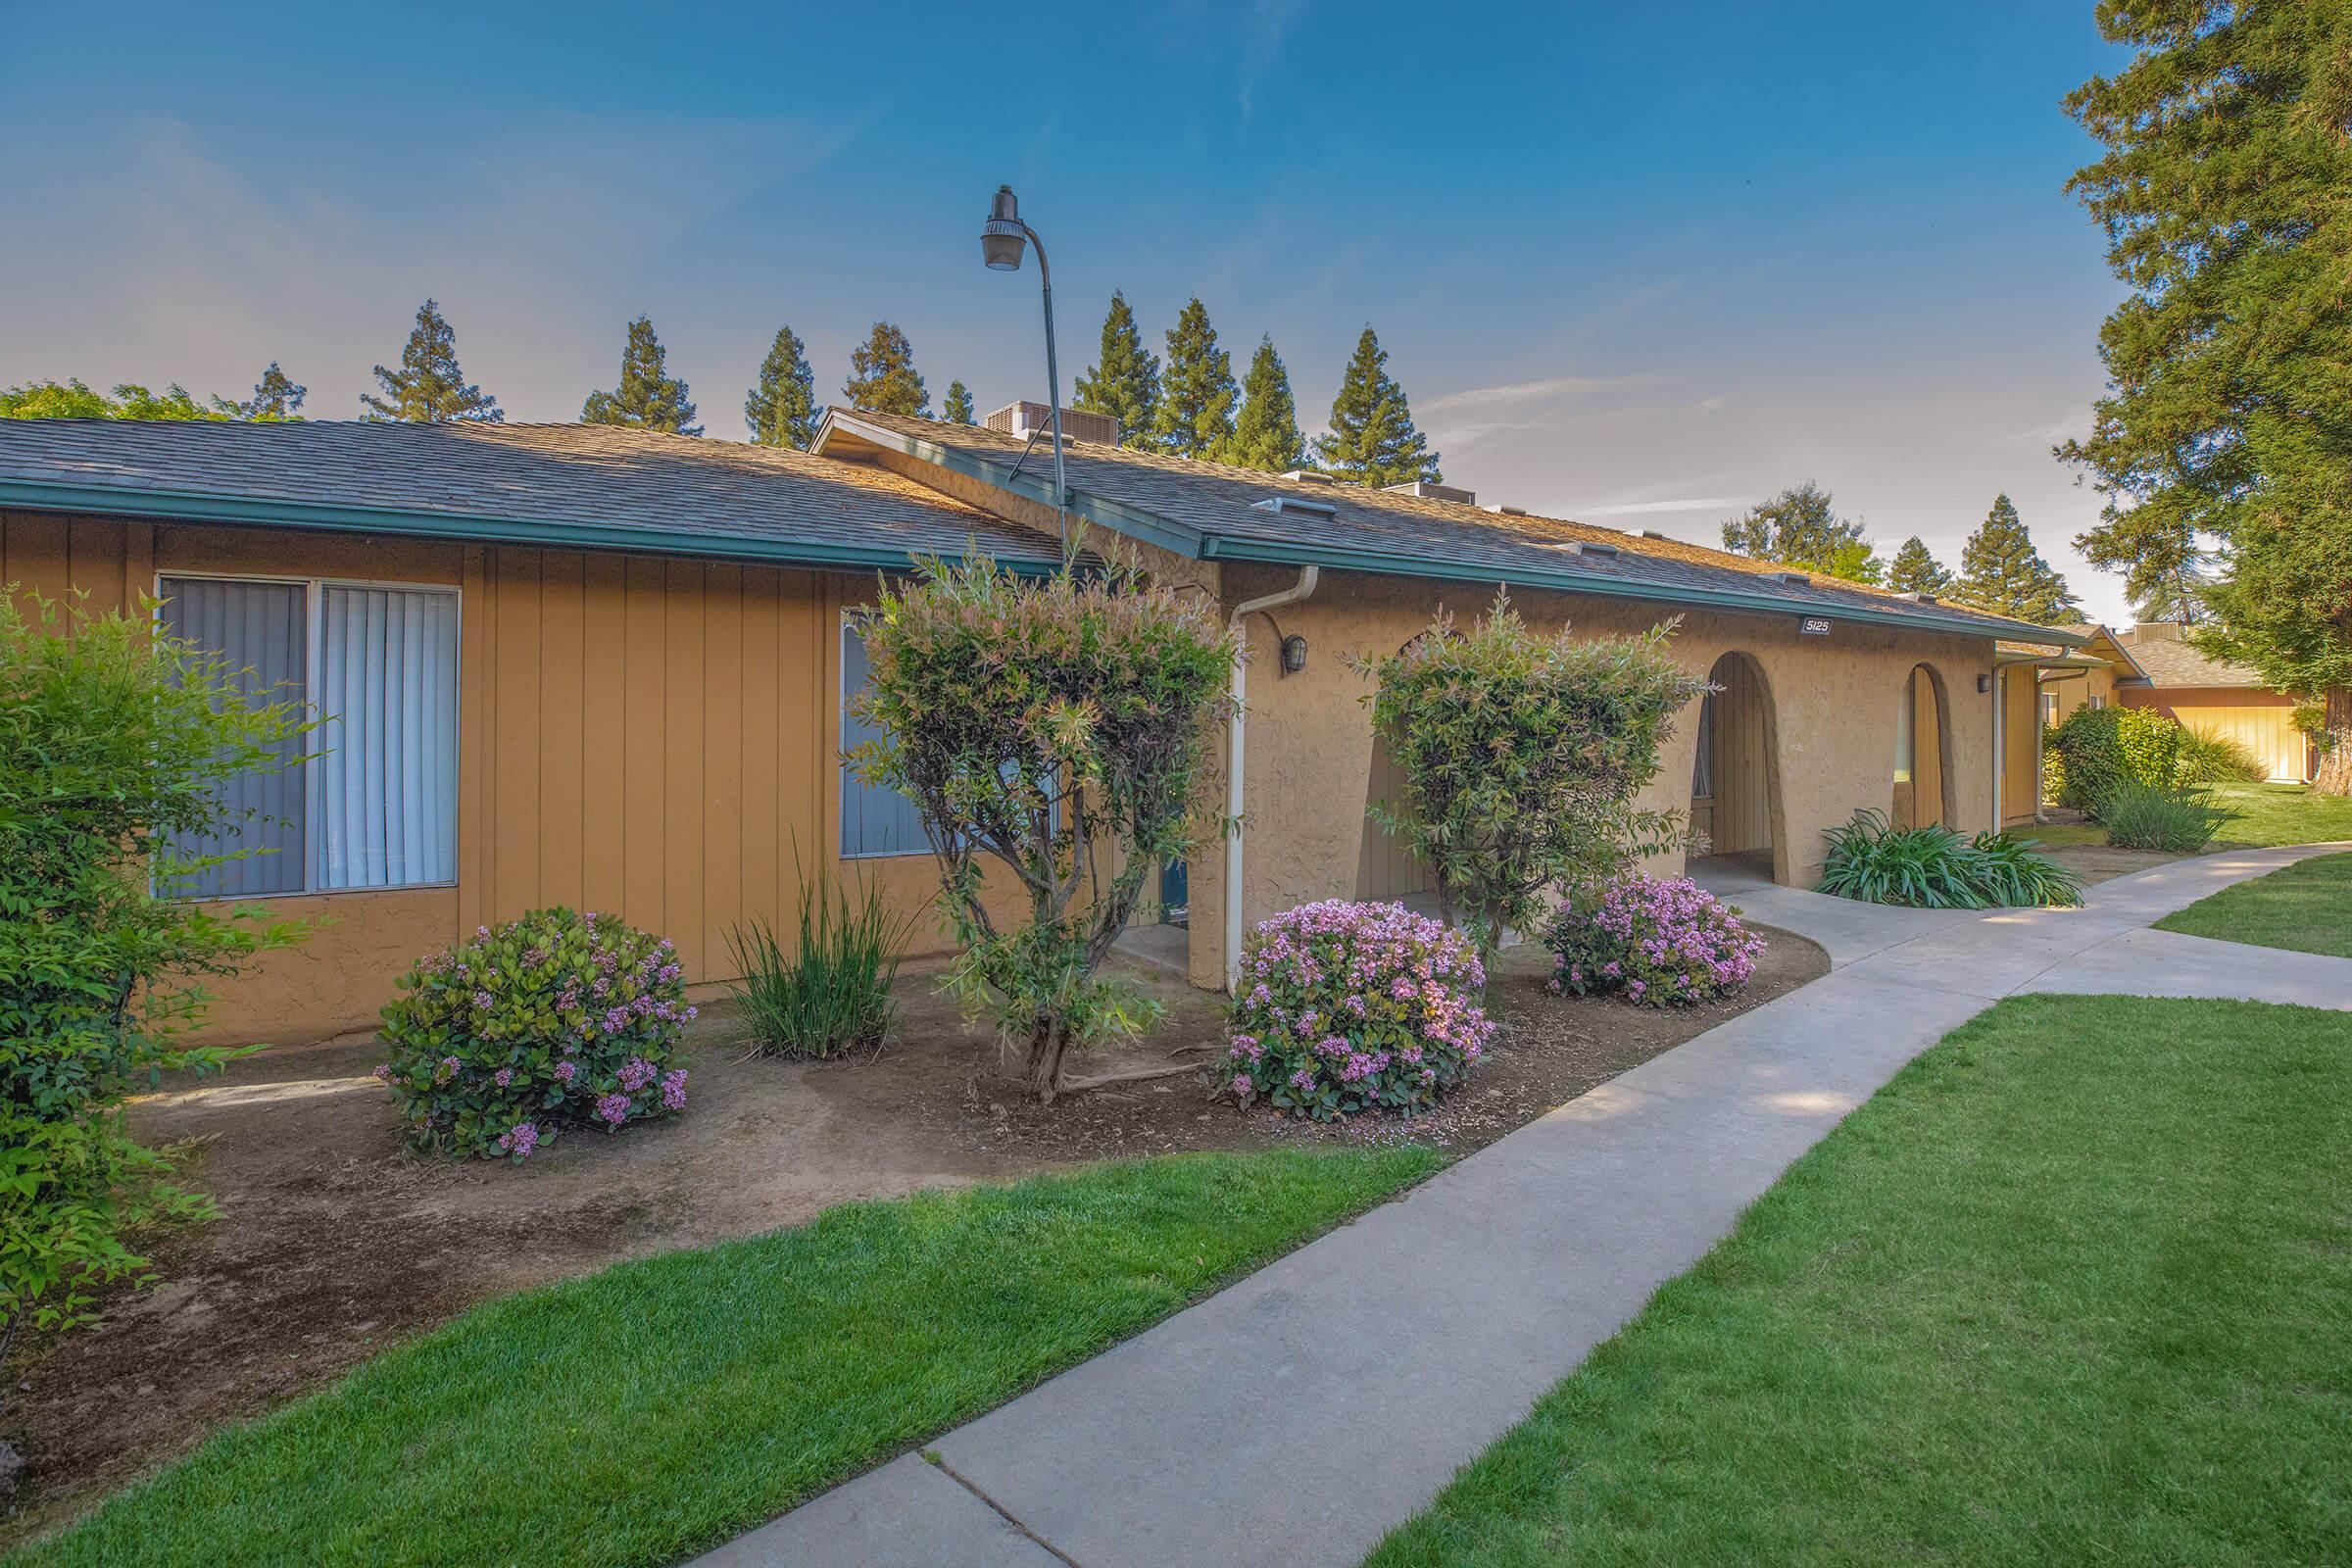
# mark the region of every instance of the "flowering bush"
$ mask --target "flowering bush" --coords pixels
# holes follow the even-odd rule
[[[1486,978],[1475,949],[1463,936],[1399,905],[1331,901],[1299,906],[1257,925],[1243,947],[1236,996],[1230,1008],[1227,1091],[1246,1105],[1260,1098],[1295,1114],[1325,1121],[1373,1107],[1413,1114],[1430,1106],[1480,1058],[1494,1027],[1475,999]]]
[[[412,1146],[455,1154],[522,1159],[568,1124],[614,1130],[629,1121],[674,1113],[684,1105],[687,1071],[674,1063],[683,1024],[697,1012],[683,1001],[682,971],[669,942],[631,928],[616,916],[551,908],[529,913],[421,961],[400,982],[405,993],[381,1013],[392,1058],[377,1070],[410,1125]]]
[[[1555,956],[1555,971],[1546,989],[1582,995],[1621,992],[1631,1001],[1651,1005],[1683,1005],[1735,993],[1748,982],[1764,944],[1744,927],[1734,907],[1720,903],[1686,877],[1665,882],[1629,874],[1573,897],[1552,918],[1545,943]]]

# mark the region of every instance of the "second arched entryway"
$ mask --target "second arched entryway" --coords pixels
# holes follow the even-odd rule
[[[1906,828],[1949,823],[1952,781],[1947,736],[1950,723],[1941,679],[1933,667],[1923,662],[1913,667],[1898,698],[1896,739],[1889,816],[1895,826]]]
[[[1730,859],[1763,875],[1775,876],[1781,813],[1777,723],[1772,695],[1762,670],[1752,656],[1735,651],[1718,658],[1707,677],[1716,690],[1703,699],[1697,714],[1690,807],[1691,857]]]

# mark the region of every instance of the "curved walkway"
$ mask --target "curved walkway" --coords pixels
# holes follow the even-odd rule
[[[1760,920],[1813,937],[1832,953],[1833,973],[1647,1061],[1463,1160],[1422,1187],[1001,1408],[841,1488],[706,1557],[710,1568],[990,1564],[1014,1568],[1353,1564],[1643,1304],[1654,1289],[1697,1260],[1783,1170],[1919,1052],[2000,996],[2038,991],[2243,998],[2352,1009],[2352,961],[2149,931],[2150,922],[2229,885],[2342,845],[2216,854],[2093,886],[2084,908],[1957,913],[1864,906],[1760,883],[1727,880],[1721,888]]]

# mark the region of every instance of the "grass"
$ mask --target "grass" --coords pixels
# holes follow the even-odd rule
[[[2342,957],[2352,957],[2352,853],[2314,857],[2254,879],[2229,887],[2156,922],[2159,928],[2190,935]]]
[[[1090,1167],[1077,1173],[834,1208],[804,1227],[710,1249],[665,1254],[492,1302],[368,1363],[334,1388],[230,1432],[108,1502],[74,1529],[5,1560],[12,1565],[108,1564],[661,1564],[708,1547],[1105,1348],[1432,1172],[1442,1156],[1416,1146],[1182,1156]]]
[[[1784,1176],[1706,1258],[1673,1283],[1369,1559],[1369,1568],[1610,1563],[2338,1563],[2352,1533],[2352,1015],[2250,1004],[2094,997],[2015,999],[1991,1008],[1934,1047]]]
[[[2216,804],[2239,814],[2220,827],[2215,838],[2218,844],[2265,847],[2352,840],[2352,799],[2317,796],[2305,784],[2225,783],[2210,786]],[[2108,844],[2106,828],[2094,823],[2067,824],[2051,823],[2018,830],[2019,835],[2051,847]]]

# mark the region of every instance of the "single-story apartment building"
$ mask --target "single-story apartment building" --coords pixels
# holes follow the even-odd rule
[[[2192,732],[2234,740],[2246,750],[2272,782],[2303,782],[2315,775],[2318,759],[2313,739],[2293,726],[2294,697],[2266,686],[2254,669],[2207,655],[2187,642],[2185,624],[2161,620],[2115,629],[2099,623],[2075,628],[2084,639],[2079,652],[2084,667],[2043,671],[2043,721],[2055,725],[2080,707],[2112,705],[2159,710]]]
[[[612,910],[673,939],[694,979],[727,978],[727,929],[751,917],[788,924],[800,868],[827,863],[915,907],[936,891],[935,869],[907,804],[850,778],[839,761],[863,659],[846,618],[884,573],[975,549],[1024,573],[1054,569],[1069,525],[1095,554],[1135,553],[1152,572],[1214,599],[1248,640],[1241,837],[1166,873],[1164,907],[1186,912],[1192,979],[1221,985],[1233,927],[1314,898],[1416,896],[1428,878],[1366,815],[1393,786],[1351,661],[1396,650],[1445,610],[1475,616],[1502,586],[1533,624],[1604,635],[1678,619],[1674,650],[1719,688],[1685,716],[1645,804],[1689,809],[1706,854],[1747,856],[1788,884],[1817,876],[1824,833],[1865,807],[1972,831],[2013,816],[2006,763],[2024,677],[2002,662],[2000,639],[2061,649],[2082,639],[1925,598],[1892,594],[1650,535],[1544,518],[1423,485],[1383,491],[1071,442],[1058,511],[1050,451],[1016,410],[1000,430],[834,408],[807,453],[593,425],[0,421],[0,583],[124,608],[158,596],[164,622],[308,695],[326,717],[308,763],[255,785],[254,804],[284,819],[265,857],[229,867],[214,893],[333,921],[222,992],[215,1032],[288,1042],[367,1026],[412,960],[482,923],[556,903]],[[1227,910],[1227,867],[1237,863],[1241,899]]]

